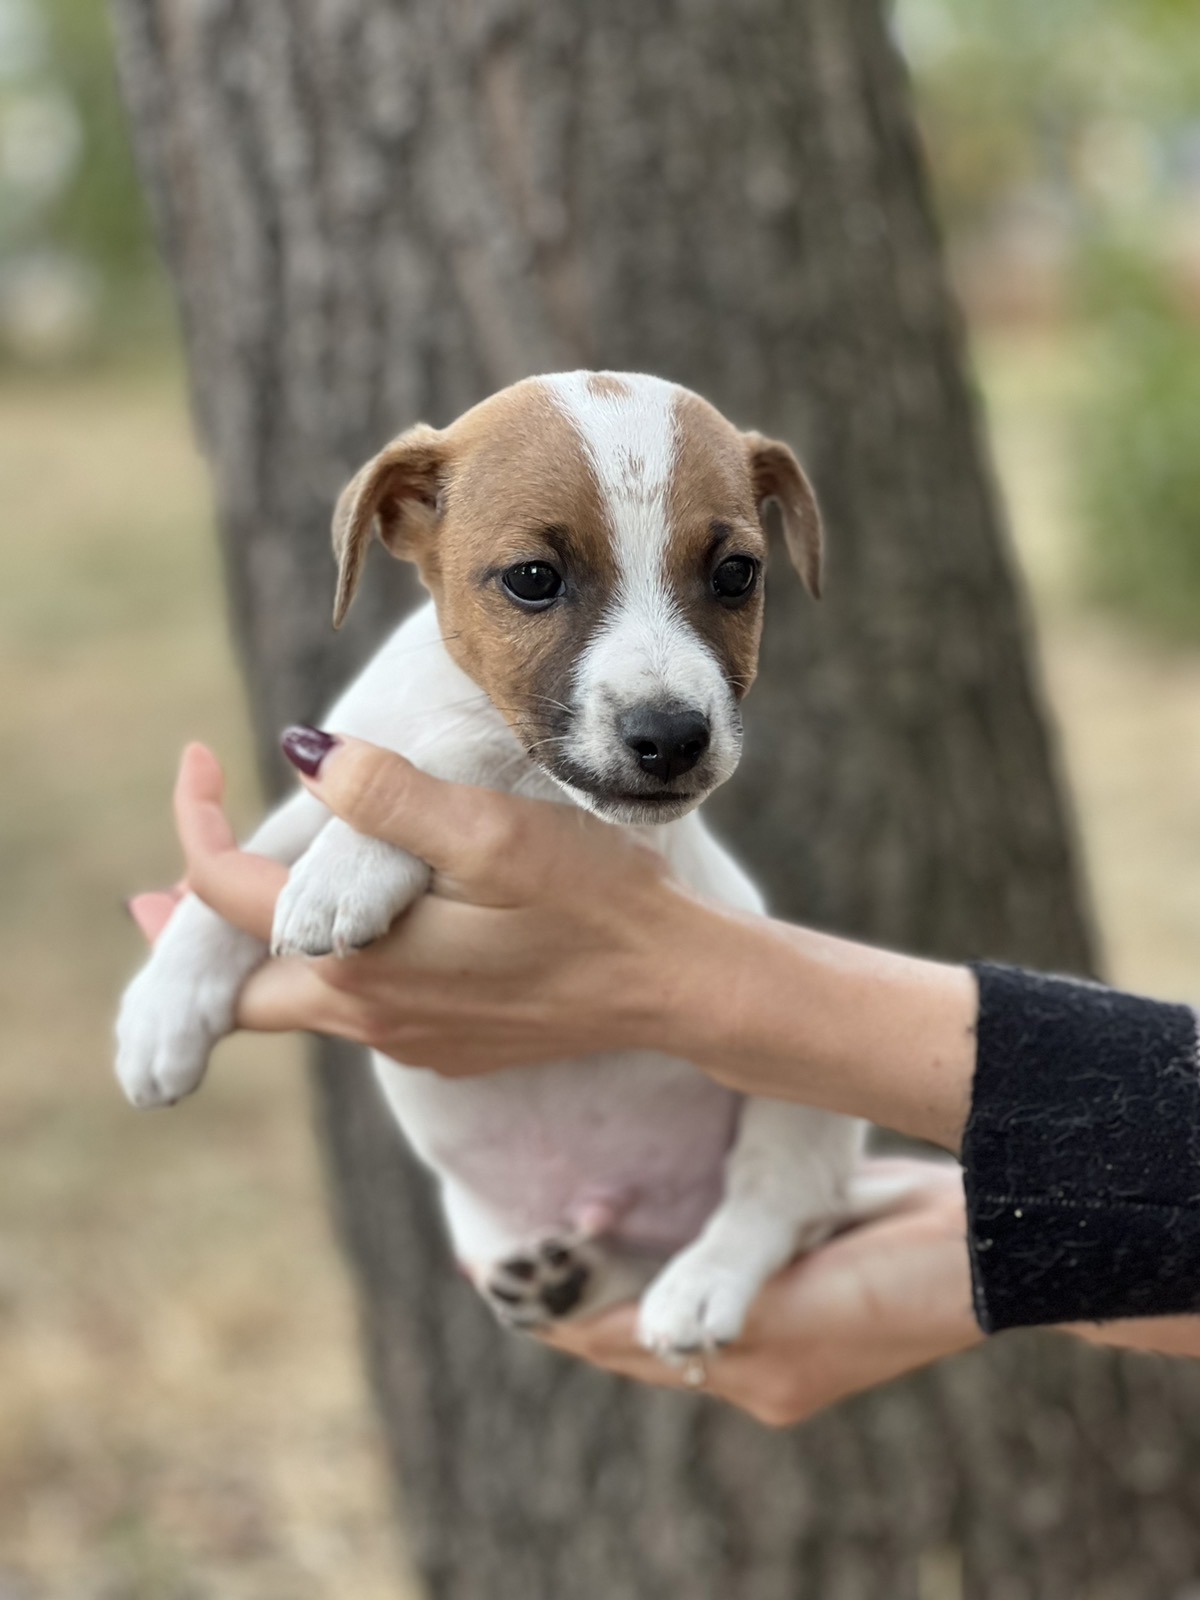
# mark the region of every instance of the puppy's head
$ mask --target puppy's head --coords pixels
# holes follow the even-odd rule
[[[821,528],[813,491],[788,447],[734,427],[700,397],[674,384],[641,375],[579,372],[525,380],[481,403],[442,432],[422,425],[396,439],[356,475],[339,500],[333,529],[340,572],[334,622],[340,623],[352,597],[374,532],[394,555],[416,561],[436,601],[443,634],[453,658],[488,694],[533,759],[586,807],[615,822],[666,821],[684,814],[733,773],[741,747],[740,702],[755,677],[762,622],[763,506],[777,501],[790,556],[814,596],[820,588]]]

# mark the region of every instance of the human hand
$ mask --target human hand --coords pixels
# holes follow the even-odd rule
[[[969,1104],[977,992],[969,970],[908,957],[707,902],[671,881],[662,855],[577,809],[437,780],[390,751],[343,737],[303,783],[353,829],[405,848],[433,868],[431,888],[380,941],[344,957],[267,961],[243,987],[236,1016],[239,1026],[265,1031],[313,1030],[365,1044],[401,1061],[455,1076],[618,1049],[655,1049],[688,1060],[738,1092],[802,1100],[955,1148]],[[267,940],[286,868],[238,848],[222,808],[223,777],[215,757],[200,745],[184,753],[174,804],[190,888],[233,924]],[[171,912],[169,896],[136,898],[131,908],[152,932]]]
[[[892,1211],[839,1236],[789,1267],[764,1286],[740,1340],[707,1359],[704,1392],[741,1408],[764,1424],[789,1427],[833,1403],[983,1341],[973,1314],[961,1172],[949,1164],[893,1160],[871,1163],[879,1172],[909,1178],[911,1186]],[[667,1366],[636,1342],[637,1306],[628,1303],[588,1319],[560,1324],[543,1338],[554,1347],[616,1373],[655,1385],[685,1387],[685,1373]]]
[[[380,747],[348,738],[339,740],[314,776],[301,778],[322,801],[361,832],[402,845],[434,867],[432,888],[382,940],[343,958],[269,960],[248,982],[238,1002],[238,1025],[262,1031],[309,1030],[340,1035],[405,1061],[455,1075],[615,1048],[652,1045],[663,1027],[673,983],[684,981],[705,921],[703,908],[668,880],[661,856],[577,809],[437,781]],[[212,752],[195,744],[185,751],[175,791],[175,817],[187,864],[186,886],[233,924],[266,939],[287,870],[239,848],[222,806],[224,776]],[[158,937],[180,890],[135,896],[129,910],[149,938]]]

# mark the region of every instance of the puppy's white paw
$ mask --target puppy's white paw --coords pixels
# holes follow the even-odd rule
[[[213,1045],[233,1027],[236,992],[222,976],[181,970],[151,961],[126,989],[118,1017],[116,1071],[124,1092],[133,1105],[143,1108],[171,1105],[200,1086]]]
[[[295,865],[276,906],[271,943],[272,955],[343,955],[384,935],[395,919],[425,891],[430,876],[427,865],[405,851],[358,834],[342,823],[332,821]]]
[[[228,924],[193,897],[187,896],[173,915],[145,966],[124,992],[117,1023],[117,1075],[129,1100],[138,1107],[169,1105],[200,1086],[213,1045],[233,1028],[236,1000],[242,984],[267,953],[260,941]]]
[[[673,1259],[650,1285],[641,1302],[638,1326],[639,1343],[662,1359],[675,1364],[698,1352],[711,1352],[741,1335],[750,1305],[761,1287],[760,1280],[735,1264],[686,1251]]]

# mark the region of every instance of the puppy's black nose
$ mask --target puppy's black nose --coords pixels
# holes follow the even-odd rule
[[[645,705],[626,711],[620,721],[620,732],[627,746],[634,754],[642,770],[665,783],[693,769],[707,749],[710,741],[709,719],[694,710],[668,711]]]

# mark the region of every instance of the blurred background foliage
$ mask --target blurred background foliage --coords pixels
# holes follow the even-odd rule
[[[953,266],[971,320],[980,331],[1039,327],[1084,368],[1073,404],[1072,492],[1080,522],[1083,575],[1093,595],[1167,638],[1200,639],[1200,16],[1191,0],[901,0],[897,21],[913,70]]]
[[[1080,306],[1098,332],[1094,383],[1080,410],[1076,441],[1077,484],[1086,539],[1086,573],[1093,594],[1167,640],[1200,640],[1200,324],[1195,305],[1162,261],[1132,240],[1107,240],[1091,246],[1083,261]]]
[[[1039,331],[1081,375],[1075,389],[1071,488],[1083,543],[1082,564],[1092,595],[1169,638],[1200,638],[1200,28],[1192,0],[899,0],[893,10],[897,36],[911,64],[952,265],[971,323],[984,341]],[[77,365],[159,350],[173,338],[168,298],[154,259],[113,76],[107,21],[101,0],[0,0],[0,361],[11,367]]]
[[[0,352],[10,362],[33,364],[76,362],[130,349],[130,343],[161,342],[169,332],[165,293],[157,270],[113,72],[107,17],[100,0],[0,0]]]

